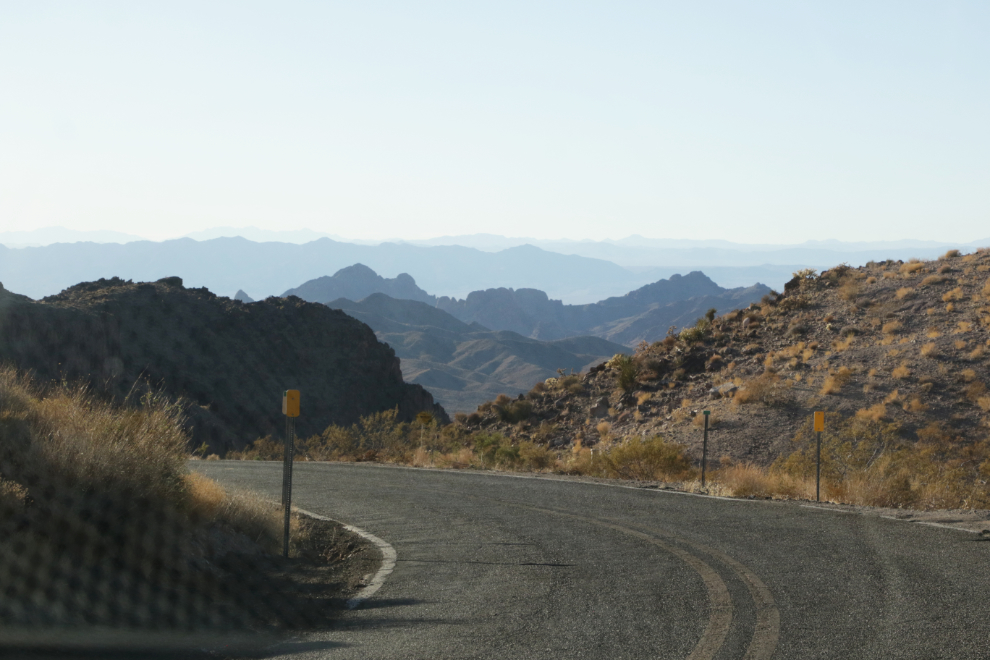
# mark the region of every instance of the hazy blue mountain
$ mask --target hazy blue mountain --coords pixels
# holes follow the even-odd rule
[[[431,295],[417,286],[414,279],[406,273],[401,273],[394,278],[383,278],[363,264],[354,264],[338,271],[332,276],[325,276],[311,280],[295,288],[285,291],[281,296],[295,295],[310,302],[328,303],[339,298],[345,298],[356,301],[361,300],[374,293],[383,293],[395,299],[415,300],[432,305],[436,305],[436,296]]]
[[[31,230],[0,231],[0,245],[11,247],[43,246],[58,243],[74,243],[82,241],[87,241],[99,243],[125,243],[147,239],[140,236],[120,232],[105,230],[84,231],[71,229],[59,226],[54,226]]]
[[[369,325],[380,340],[386,342],[401,360],[402,377],[408,382],[423,385],[449,413],[473,411],[481,403],[504,393],[514,396],[528,390],[538,381],[557,375],[557,369],[580,372],[620,352],[628,352],[627,347],[596,337],[576,337],[554,341],[539,341],[508,331],[492,331],[476,323],[464,323],[443,311],[422,302],[394,299],[382,293],[376,293],[358,302],[342,298],[328,303],[330,308],[339,309]]]
[[[758,300],[771,291],[769,287],[759,284],[744,288],[725,289],[700,272],[692,272],[685,276],[677,275],[641,287],[622,296],[611,297],[596,303],[581,305],[567,305],[539,290],[499,288],[472,292],[463,301],[442,296],[437,302],[438,307],[465,322],[476,322],[496,330],[510,330],[529,337],[547,340],[580,335],[593,335],[632,346],[641,341],[655,341],[663,337],[671,325],[686,326],[712,306],[724,313]]]
[[[247,303],[255,302],[255,300],[250,297],[247,293],[239,289],[233,297],[234,300],[237,300],[242,302]]]
[[[185,238],[160,242],[141,241],[124,244],[75,243],[13,249],[0,246],[0,280],[8,289],[36,298],[52,295],[78,282],[116,276],[137,281],[150,281],[177,274],[190,286],[205,287],[218,294],[232,296],[240,289],[251,292],[260,299],[279,294],[300,284],[357,263],[363,263],[385,277],[393,278],[402,273],[412,274],[422,288],[435,294],[464,297],[472,291],[500,286],[537,288],[569,302],[590,302],[630,290],[647,282],[643,274],[633,273],[611,262],[548,252],[532,246],[521,246],[493,253],[457,246],[424,247],[391,243],[371,246],[342,243],[325,238],[301,245],[286,243],[257,243],[241,238],[220,238],[201,242]]]

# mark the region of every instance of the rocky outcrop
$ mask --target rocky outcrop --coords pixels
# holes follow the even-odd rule
[[[403,383],[399,360],[392,349],[378,341],[370,327],[342,312],[292,296],[247,304],[212,294],[207,289],[185,289],[180,278],[165,278],[154,283],[135,283],[115,278],[76,285],[38,302],[0,289],[0,361],[33,372],[39,380],[67,379],[87,382],[91,388],[119,400],[140,398],[142,390],[159,389],[171,397],[186,399],[195,444],[207,443],[217,453],[240,448],[262,435],[280,434],[284,422],[280,405],[283,389],[301,389],[303,414],[297,421],[297,434],[303,437],[320,432],[330,424],[349,424],[370,413],[398,407],[401,419],[411,420],[418,411],[428,410],[444,421],[447,415],[422,386]]]

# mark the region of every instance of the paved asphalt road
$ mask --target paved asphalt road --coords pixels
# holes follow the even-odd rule
[[[461,471],[434,471],[361,464],[299,464],[295,467],[294,505],[362,528],[392,544],[397,553],[396,568],[376,595],[340,619],[330,631],[281,644],[270,655],[288,658],[684,658],[699,659],[836,658],[990,658],[990,539],[976,534],[851,513],[847,514],[790,503],[705,498],[655,490]],[[251,489],[278,498],[281,464],[246,462],[197,462],[194,467],[228,485]]]

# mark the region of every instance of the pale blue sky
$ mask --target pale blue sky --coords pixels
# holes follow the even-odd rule
[[[0,231],[62,225],[76,229],[108,229],[164,238],[219,225],[313,229],[356,238],[415,237],[483,232],[544,238],[705,237],[750,242],[903,238],[971,240],[990,235],[990,9],[986,2],[456,2],[31,2],[0,2]]]

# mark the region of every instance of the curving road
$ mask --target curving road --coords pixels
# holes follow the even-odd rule
[[[395,569],[375,596],[343,616],[328,633],[290,641],[270,650],[270,656],[292,658],[678,658],[726,660],[736,658],[990,658],[990,536],[790,503],[707,498],[639,488],[486,473],[422,470],[363,464],[300,463],[294,473],[294,505],[362,528],[392,544],[398,554]],[[281,464],[250,462],[195,462],[193,467],[226,484],[279,497]]]

